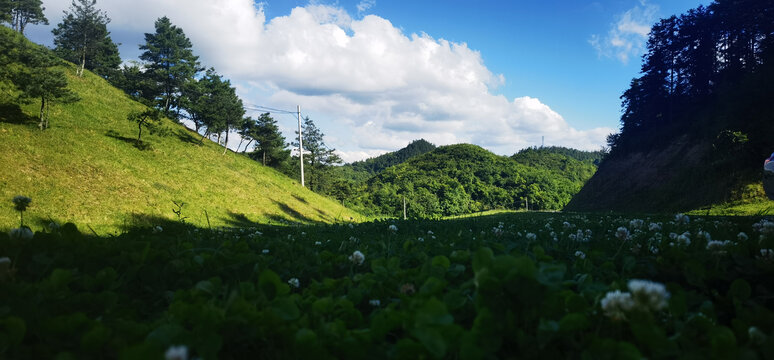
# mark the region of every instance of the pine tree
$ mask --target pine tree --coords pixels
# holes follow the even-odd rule
[[[167,117],[179,118],[180,94],[184,85],[193,80],[195,75],[202,70],[198,61],[198,57],[193,55],[192,44],[181,29],[173,25],[167,17],[162,17],[155,22],[155,33],[145,33],[145,39],[146,43],[139,48],[145,51],[141,54],[140,59],[147,62],[145,74],[156,83],[156,88],[152,97],[156,100],[159,107]],[[172,109],[179,110],[173,114]]]
[[[106,14],[95,7],[96,0],[73,0],[69,12],[65,11],[65,17],[52,32],[54,36],[55,52],[64,59],[78,64],[77,76],[82,76],[84,69],[92,70],[105,77],[115,74],[121,62],[117,46],[111,39],[107,30],[107,25],[110,21]]]
[[[13,75],[15,84],[20,91],[19,100],[28,103],[38,99],[41,101],[38,127],[43,130],[49,127],[49,113],[50,107],[54,102],[67,103],[78,101],[77,95],[67,88],[67,81],[64,72],[54,68],[58,63],[57,59],[43,52],[22,48],[20,56],[21,61],[28,66]]]
[[[314,191],[321,192],[325,192],[327,186],[332,183],[332,174],[328,171],[330,166],[343,163],[342,159],[335,153],[335,149],[328,148],[324,141],[324,134],[320,131],[309,117],[306,117],[302,126],[303,136],[303,144],[305,164],[308,164],[308,179],[309,187]],[[298,141],[293,141],[292,146],[298,148]]]
[[[5,0],[5,3],[0,5],[5,8],[3,19],[7,22],[9,17],[13,29],[19,33],[23,34],[25,27],[29,24],[43,24],[48,25],[48,21],[43,12],[45,9],[42,5],[42,0]],[[6,12],[10,10],[10,14]]]
[[[271,117],[269,113],[260,114],[260,116],[256,122],[255,130],[252,136],[256,140],[257,144],[255,149],[251,157],[261,162],[265,166],[269,166],[277,168],[290,159],[290,151],[285,149],[286,145],[285,139],[282,135],[277,125],[277,121]]]

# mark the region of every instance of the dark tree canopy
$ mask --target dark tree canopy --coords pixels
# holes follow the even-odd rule
[[[205,129],[204,136],[211,134],[217,134],[220,141],[220,134],[225,132],[227,143],[230,129],[240,129],[245,111],[241,99],[236,95],[236,91],[231,85],[230,81],[224,79],[214,71],[211,67],[200,79],[190,82],[183,87],[183,95],[180,102],[181,108],[196,125],[197,130]]]
[[[182,29],[173,25],[167,17],[162,17],[155,22],[155,33],[145,33],[145,44],[139,47],[144,51],[139,58],[146,62],[146,75],[155,82],[156,87],[154,93],[147,96],[154,98],[160,108],[166,116],[175,118],[179,117],[180,94],[184,85],[192,80],[197,73],[201,71],[197,56],[193,56],[192,43],[185,35]],[[171,110],[177,110],[174,114]]]
[[[64,59],[78,64],[77,76],[82,76],[84,68],[90,70],[104,77],[115,76],[121,62],[117,46],[110,37],[106,26],[110,21],[106,13],[96,8],[96,0],[73,0],[69,12],[65,10],[65,16],[53,31],[54,37],[55,52]]]
[[[305,117],[302,127],[303,134],[302,138],[304,154],[305,172],[306,181],[310,189],[314,191],[324,192],[333,182],[333,175],[329,168],[333,165],[342,164],[342,159],[336,154],[336,150],[328,147],[324,141],[324,134],[314,123],[309,117]],[[299,146],[297,139],[291,145],[297,149]]]
[[[286,145],[286,140],[282,135],[277,125],[277,121],[271,117],[270,113],[263,113],[257,120],[253,129],[252,138],[256,140],[257,144],[250,156],[265,165],[277,168],[286,163],[290,157],[290,151],[285,149]]]
[[[24,33],[24,30],[28,24],[49,24],[43,12],[45,9],[42,5],[42,0],[0,0],[0,9],[4,12],[0,18],[4,22],[9,22],[14,30],[22,34]]]

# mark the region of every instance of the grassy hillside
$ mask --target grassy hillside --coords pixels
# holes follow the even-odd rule
[[[35,125],[39,102],[21,106],[9,102],[6,95],[0,100],[0,142],[0,164],[4,164],[0,180],[0,228],[6,229],[18,225],[18,216],[11,202],[13,196],[21,194],[32,198],[32,203],[25,216],[25,222],[35,230],[51,221],[76,223],[90,226],[100,234],[135,225],[153,225],[156,218],[170,219],[175,218],[173,201],[184,202],[182,214],[194,225],[207,226],[207,213],[212,226],[271,221],[332,222],[342,219],[359,218],[357,214],[328,199],[303,189],[298,182],[243,156],[231,153],[222,156],[223,148],[207,140],[198,146],[199,137],[181,125],[165,121],[165,135],[151,135],[143,131],[144,150],[136,147],[137,125],[127,120],[127,114],[142,107],[97,76],[87,72],[83,78],[76,78],[73,67],[67,69],[70,86],[82,99],[77,103],[65,105],[55,104],[51,110],[51,129],[39,131]]]

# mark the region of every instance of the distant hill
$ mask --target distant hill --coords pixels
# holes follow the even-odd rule
[[[51,222],[74,222],[79,226],[89,226],[101,233],[118,231],[128,226],[151,225],[161,220],[177,220],[174,202],[183,203],[182,214],[186,221],[201,226],[243,225],[258,222],[293,221],[304,222],[334,222],[342,219],[359,218],[358,214],[329,199],[302,188],[298,182],[241,155],[230,152],[222,156],[223,148],[208,140],[199,146],[199,135],[180,125],[164,119],[163,132],[153,135],[143,132],[144,150],[135,146],[138,129],[136,124],[127,120],[127,113],[144,107],[99,77],[87,71],[82,79],[74,76],[74,64],[65,64],[69,86],[82,99],[77,103],[52,105],[50,128],[44,131],[38,129],[35,122],[41,102],[23,105],[11,102],[7,87],[0,86],[0,160],[3,174],[0,178],[0,230],[19,226],[18,213],[14,211],[11,200],[16,194],[32,197],[32,203],[25,215],[25,223],[37,231]],[[7,28],[0,26],[1,36],[14,36]]]
[[[760,203],[762,210],[774,204],[765,198],[761,185],[763,160],[774,150],[774,77],[774,12],[770,2],[744,0],[739,2],[718,1],[660,21],[651,29],[647,53],[644,57],[641,76],[633,80],[630,87],[623,95],[623,113],[620,132],[607,138],[611,150],[597,172],[565,209],[575,211],[611,211],[672,212],[742,203]]]
[[[387,168],[392,166],[400,164],[415,156],[421,155],[433,150],[437,147],[423,139],[413,141],[403,148],[393,152],[389,152],[376,157],[370,158],[362,161],[358,161],[335,168],[336,172],[339,177],[356,182],[363,182]]]
[[[397,216],[402,215],[402,198],[407,199],[410,217],[435,217],[461,214],[492,209],[520,209],[528,202],[531,209],[557,210],[562,208],[594,172],[596,168],[591,162],[580,161],[562,154],[546,151],[517,156],[520,160],[528,160],[535,163],[526,165],[509,157],[496,155],[476,145],[460,144],[439,147],[428,153],[410,158],[404,163],[387,168],[370,179],[360,192],[358,203],[379,213]]]

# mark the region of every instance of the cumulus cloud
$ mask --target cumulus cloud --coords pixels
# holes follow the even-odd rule
[[[616,58],[626,65],[631,57],[638,57],[643,54],[650,29],[658,18],[659,6],[655,4],[651,4],[644,0],[640,0],[639,4],[617,16],[616,22],[611,25],[607,34],[603,36],[596,34],[592,35],[589,41],[590,45],[595,48],[601,57],[605,57]]]
[[[540,136],[546,136],[547,144],[597,150],[612,129],[575,130],[560,115],[538,99],[527,96],[509,99],[494,92],[504,81],[503,74],[494,74],[485,66],[481,54],[462,43],[457,43],[423,34],[406,34],[387,19],[372,14],[355,19],[340,7],[316,3],[294,8],[289,14],[267,19],[262,5],[257,5],[251,0],[190,0],[183,2],[179,0],[103,0],[99,4],[113,19],[110,29],[133,30],[140,34],[153,31],[153,21],[165,15],[185,31],[204,65],[213,67],[233,81],[245,103],[292,109],[302,103],[302,113],[309,114],[326,134],[328,144],[340,150],[344,159],[350,161],[398,149],[415,139],[423,138],[438,145],[466,142],[477,144],[501,154],[511,154],[523,147],[540,144]],[[363,0],[356,8],[363,13],[375,5],[375,1]],[[293,124],[285,124],[286,136],[293,136]]]

